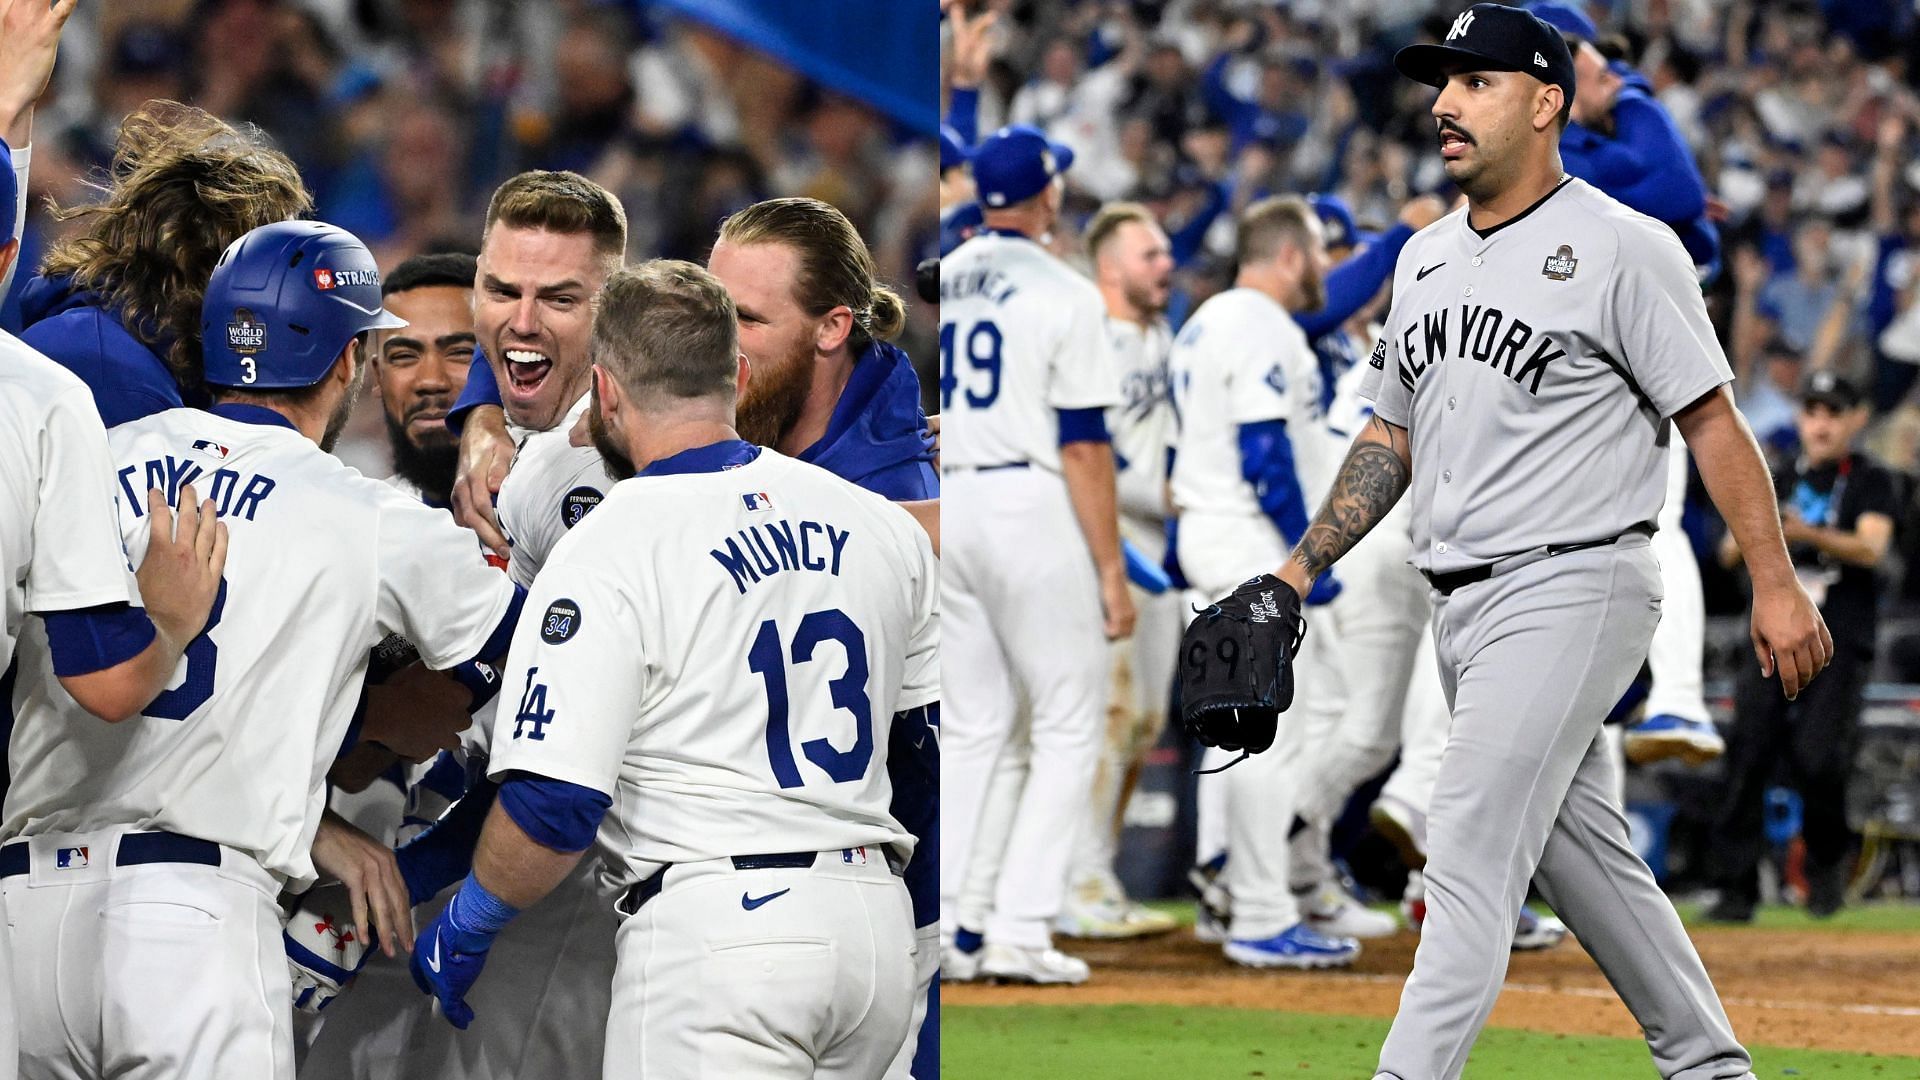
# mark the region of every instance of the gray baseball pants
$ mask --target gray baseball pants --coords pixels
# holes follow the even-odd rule
[[[1537,560],[1433,598],[1437,655],[1452,720],[1429,811],[1426,920],[1414,967],[1380,1058],[1378,1080],[1451,1080],[1458,1077],[1503,985],[1514,928],[1531,879],[1590,953],[1644,1030],[1660,1076],[1687,1080],[1747,1077],[1752,1066],[1673,907],[1629,842],[1627,823],[1615,801],[1613,767],[1601,743],[1602,721],[1644,660],[1661,610],[1659,567],[1645,536],[1630,534],[1615,544]]]

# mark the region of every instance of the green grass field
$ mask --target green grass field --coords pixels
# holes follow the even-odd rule
[[[1236,1009],[1200,1009],[1169,1006],[1071,1006],[947,1007],[942,1012],[943,1076],[948,1080],[998,1080],[1015,1077],[1103,1080],[1205,1080],[1250,1077],[1316,1077],[1364,1078],[1370,1075],[1388,1027],[1387,1020]],[[1466,1075],[1474,1080],[1613,1080],[1655,1077],[1651,1059],[1642,1040],[1554,1035],[1489,1027],[1477,1041]],[[1920,1077],[1920,1059],[1753,1047],[1759,1078],[1800,1077],[1839,1080],[1913,1080]]]
[[[1259,1009],[1198,1008],[1169,1005],[948,1006],[943,1009],[943,1075],[949,1080],[995,1080],[1036,1077],[1076,1080],[1205,1080],[1251,1077],[1369,1077],[1390,1022],[1384,1018],[1305,1014]],[[1657,1075],[1643,1040],[1563,1035],[1490,1027],[1477,1040],[1466,1076],[1472,1080],[1633,1080]],[[1920,1080],[1920,1058],[1752,1046],[1759,1080],[1787,1077],[1889,1080]],[[1813,920],[1797,907],[1764,907],[1751,927],[1756,931],[1817,931],[1835,933],[1920,933],[1920,905],[1884,903],[1846,909],[1830,920]],[[1187,901],[1153,903],[1190,926],[1194,907]],[[1689,926],[1716,926],[1700,920],[1702,905],[1682,903],[1678,908]]]

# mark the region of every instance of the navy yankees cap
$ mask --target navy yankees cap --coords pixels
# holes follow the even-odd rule
[[[1575,75],[1570,51],[1560,31],[1528,11],[1499,4],[1481,2],[1456,15],[1442,44],[1417,44],[1404,47],[1394,56],[1395,67],[1405,76],[1436,87],[1443,87],[1449,74],[1466,71],[1502,71],[1525,72],[1545,83],[1559,85],[1570,102],[1575,92]]]
[[[1808,375],[1801,385],[1801,400],[1804,405],[1823,404],[1840,412],[1859,406],[1866,397],[1853,381],[1831,370],[1819,370]]]
[[[1014,125],[1002,128],[988,136],[973,149],[970,156],[972,172],[979,200],[986,208],[1002,208],[1022,202],[1045,190],[1055,177],[1065,172],[1073,162],[1073,151],[1064,145],[1050,141],[1039,129],[1029,125]]]

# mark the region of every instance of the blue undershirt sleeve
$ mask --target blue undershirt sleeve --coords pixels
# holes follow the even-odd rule
[[[978,113],[979,91],[976,87],[956,87],[951,92],[946,123],[958,134],[963,145],[970,149],[978,142]]]
[[[461,433],[467,413],[473,408],[482,405],[501,406],[503,402],[498,385],[484,353],[477,349],[470,365],[467,381],[446,419],[446,424],[457,438]]]
[[[541,845],[560,852],[582,852],[591,845],[612,799],[606,794],[580,785],[523,772],[508,773],[500,788],[498,800],[509,816],[531,838]]]
[[[144,610],[123,602],[73,610],[41,613],[47,630],[55,673],[60,677],[74,677],[108,669],[139,655],[155,638],[157,631]]]
[[[1103,407],[1074,409],[1057,409],[1059,429],[1059,445],[1063,446],[1075,442],[1110,442],[1110,437],[1106,427]]]
[[[1253,487],[1262,510],[1274,523],[1289,546],[1298,543],[1309,523],[1303,492],[1298,481],[1293,451],[1284,420],[1265,420],[1240,425],[1239,434],[1243,476]]]
[[[1326,302],[1320,310],[1295,314],[1295,319],[1312,343],[1337,329],[1369,302],[1392,277],[1401,250],[1414,234],[1414,229],[1403,223],[1397,223],[1363,248],[1360,253],[1332,270],[1326,277]]]

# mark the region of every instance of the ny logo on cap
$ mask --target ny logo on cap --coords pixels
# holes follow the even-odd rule
[[[1446,39],[1450,41],[1467,33],[1471,23],[1475,17],[1475,13],[1470,10],[1458,15],[1452,25]]]

